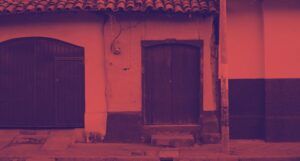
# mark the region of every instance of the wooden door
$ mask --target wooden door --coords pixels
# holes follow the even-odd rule
[[[0,97],[0,128],[58,128],[62,127],[66,128],[77,127],[83,127],[84,103],[84,93],[83,54],[83,48],[57,40],[46,38],[20,38],[7,41],[0,44],[0,86],[1,90]],[[56,58],[61,57],[67,58],[67,63],[57,63]],[[63,85],[57,81],[59,78]]]
[[[201,84],[200,77],[201,79],[200,64],[200,43],[191,43],[179,42],[151,42],[150,43],[144,42],[143,47],[143,100],[144,120],[146,124],[197,124],[199,119],[199,114],[202,104]]]

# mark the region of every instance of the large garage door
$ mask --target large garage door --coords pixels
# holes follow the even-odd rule
[[[83,127],[84,123],[84,79],[83,48],[57,40],[46,38],[22,38],[6,41],[0,44],[0,128],[64,128]]]

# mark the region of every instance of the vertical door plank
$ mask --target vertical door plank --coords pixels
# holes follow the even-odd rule
[[[35,39],[33,40],[35,56],[36,61],[35,66],[35,72],[36,70],[35,79],[35,107],[34,111],[36,115],[35,120],[32,124],[38,127],[54,127],[55,112],[54,109],[54,57],[52,49],[57,45],[55,42],[44,40]]]

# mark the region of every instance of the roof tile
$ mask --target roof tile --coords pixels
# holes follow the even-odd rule
[[[160,0],[156,0],[155,3],[155,8],[161,10],[164,8],[163,2]]]
[[[57,11],[80,10],[84,11],[86,10],[101,11],[105,12],[108,11],[117,12],[121,10],[126,11],[134,11],[143,12],[147,10],[159,10],[168,12],[181,13],[194,13],[198,12],[205,13],[210,13],[210,14],[218,12],[218,5],[217,0],[0,0],[0,14],[11,14],[23,12],[42,12]]]
[[[146,9],[152,9],[150,8],[155,9],[153,0],[145,0],[145,3],[144,4]]]

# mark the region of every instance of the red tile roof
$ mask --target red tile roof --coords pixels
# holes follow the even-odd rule
[[[110,12],[127,11],[131,11],[144,12],[149,10],[170,12],[177,13],[201,13],[208,14],[217,13],[218,7],[217,0],[0,0],[0,14],[9,14],[29,12],[45,12],[68,11],[91,11]]]

